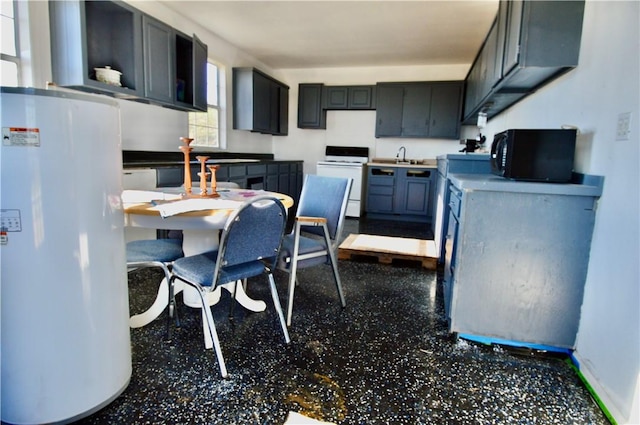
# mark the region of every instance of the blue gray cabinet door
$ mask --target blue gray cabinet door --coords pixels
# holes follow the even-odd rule
[[[404,94],[404,88],[399,85],[386,85],[378,84],[377,89],[376,129],[375,132],[375,137],[391,137],[402,135],[403,113],[402,109]]]
[[[322,107],[323,84],[299,84],[298,91],[298,128],[311,129],[326,129],[326,112]]]
[[[461,104],[462,91],[463,85],[456,83],[449,84],[445,83],[432,86],[431,95],[430,121],[429,136],[432,138],[458,138],[460,130]]]
[[[395,201],[395,212],[401,214],[416,215],[426,217],[431,215],[429,208],[431,186],[432,174],[432,170],[403,168],[398,170],[397,189]]]
[[[174,72],[175,54],[174,44],[175,44],[173,29],[169,26],[147,15],[143,15],[142,23],[143,31],[144,70],[145,78],[145,97],[159,101],[169,103],[174,103],[174,98],[175,76]]]
[[[175,55],[176,59],[175,94],[175,103],[190,109],[195,109],[201,111],[207,111],[207,46],[194,35],[188,36],[179,32],[175,31]]]
[[[401,135],[404,137],[424,137],[429,136],[431,105],[431,86],[424,84],[417,84],[405,88],[402,106],[402,131]]]

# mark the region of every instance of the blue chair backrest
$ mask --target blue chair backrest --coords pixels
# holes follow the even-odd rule
[[[327,219],[327,225],[331,240],[335,239],[338,229],[340,220],[346,210],[351,184],[350,179],[346,178],[331,177],[314,175],[307,175],[304,182],[296,215],[300,216],[323,217]],[[322,235],[322,231],[320,227],[305,227],[304,230],[315,234]]]
[[[273,261],[277,255],[281,244],[286,224],[286,211],[283,205],[277,198],[270,196],[261,196],[245,203],[229,217],[221,236],[220,247],[223,262],[221,267],[227,267],[261,259],[267,259]]]

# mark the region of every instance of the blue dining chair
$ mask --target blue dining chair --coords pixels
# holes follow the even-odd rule
[[[221,285],[234,281],[237,289],[238,281],[246,281],[247,278],[263,274],[267,275],[274,306],[287,344],[290,340],[275,284],[273,273],[281,245],[287,218],[285,207],[276,197],[267,195],[254,198],[246,202],[230,215],[222,231],[218,249],[197,255],[189,256],[179,259],[172,264],[172,283],[177,279],[196,289],[200,297],[203,316],[208,326],[203,325],[203,331],[210,333],[222,377],[228,376],[211,310],[207,302],[207,295]],[[235,303],[235,289],[232,295]]]
[[[331,264],[338,293],[342,307],[346,307],[335,254],[341,237],[349,197],[353,180],[349,178],[343,178],[313,175],[307,175],[304,182],[292,232],[284,237],[277,268],[289,273],[287,317],[287,327],[291,324],[295,286],[297,285],[297,270],[322,264]]]
[[[171,282],[171,273],[170,268],[174,261],[184,256],[181,239],[174,238],[170,239],[152,239],[131,241],[126,244],[126,258],[128,271],[132,271],[140,268],[157,267],[163,271],[169,287],[169,310],[167,326],[167,339],[171,340],[171,320],[175,315],[176,323],[179,327],[179,320],[175,304],[174,287]]]

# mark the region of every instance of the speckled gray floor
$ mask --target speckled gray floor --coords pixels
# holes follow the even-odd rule
[[[83,424],[283,424],[289,411],[341,424],[608,424],[607,420],[571,368],[561,358],[453,340],[447,332],[437,273],[424,270],[411,263],[386,265],[365,261],[340,261],[340,270],[348,306],[341,310],[329,266],[302,270],[296,294],[290,346],[285,345],[264,279],[249,279],[248,293],[255,298],[268,301],[267,312],[253,313],[235,307],[233,321],[228,320],[229,298],[227,293],[213,310],[230,378],[221,380],[214,352],[204,349],[199,311],[186,307],[180,301],[181,328],[174,330],[172,343],[165,342],[166,320],[165,314],[146,327],[132,330],[133,374],[130,384],[123,394],[102,410],[79,422]],[[141,312],[152,302],[161,274],[153,269],[130,273],[131,312]],[[282,303],[286,302],[286,274],[277,273],[276,277]],[[358,232],[358,223],[351,221],[344,234]]]

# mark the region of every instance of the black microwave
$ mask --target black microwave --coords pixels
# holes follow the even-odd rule
[[[565,183],[570,181],[572,176],[575,155],[576,129],[511,129],[495,134],[491,148],[490,163],[492,173],[513,180],[536,181]]]

